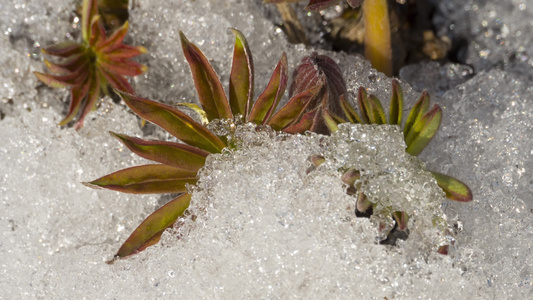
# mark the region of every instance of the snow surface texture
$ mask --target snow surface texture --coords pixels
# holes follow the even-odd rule
[[[306,175],[308,155],[325,146],[312,138],[298,137],[282,141],[265,133],[249,136],[250,150],[230,152],[210,159],[190,209],[197,217],[195,223],[185,218],[180,227],[164,234],[161,243],[134,257],[109,265],[105,264],[140,221],[167,200],[170,196],[144,196],[89,189],[79,183],[144,161],[123,148],[106,133],[110,130],[150,138],[169,138],[159,130],[141,132],[135,117],[125,107],[105,98],[97,112],[89,116],[82,131],[56,127],[64,112],[68,91],[44,88],[30,72],[43,69],[39,46],[76,37],[79,32],[70,1],[12,1],[0,10],[0,112],[0,299],[41,298],[199,298],[254,298],[469,299],[527,299],[533,296],[533,174],[533,130],[531,38],[532,1],[441,1],[450,31],[469,34],[473,44],[466,55],[471,66],[451,65],[436,71],[434,64],[418,66],[418,77],[404,74],[416,89],[426,88],[444,96],[437,99],[445,114],[441,130],[420,157],[428,169],[453,175],[470,184],[476,199],[468,204],[441,201],[450,225],[456,229],[456,246],[447,257],[428,250],[427,233],[418,233],[395,249],[375,244],[376,228],[369,220],[353,218],[353,198],[346,196],[333,164]],[[264,18],[259,1],[161,1],[137,1],[132,12],[130,42],[146,46],[150,52],[141,59],[151,67],[147,74],[133,79],[139,95],[170,103],[196,101],[189,72],[179,46],[178,33],[180,29],[210,57],[223,82],[227,83],[233,40],[228,27],[240,28],[249,39],[256,64],[256,91],[262,91],[282,50],[287,52],[291,69],[311,50],[286,44],[283,35]],[[344,70],[352,96],[361,84],[384,100],[390,97],[390,80],[373,70],[359,57],[331,54]],[[403,81],[408,108],[418,95]],[[252,147],[254,142],[265,144],[265,148]],[[426,80],[437,73],[438,80]]]

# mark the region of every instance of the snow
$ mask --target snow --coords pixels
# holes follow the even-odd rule
[[[369,128],[346,128],[336,137],[299,136],[282,139],[266,131],[255,135],[241,127],[242,149],[210,157],[194,195],[190,211],[197,219],[184,218],[179,227],[164,234],[161,243],[138,255],[109,265],[105,264],[140,221],[171,197],[167,195],[128,195],[110,191],[89,189],[80,184],[122,168],[146,163],[108,136],[108,130],[148,138],[168,138],[160,129],[140,129],[138,119],[123,105],[104,98],[98,111],[91,114],[80,132],[56,126],[64,114],[67,90],[52,90],[39,84],[31,71],[44,69],[39,48],[47,44],[76,37],[78,29],[73,17],[73,1],[14,1],[0,12],[0,119],[0,299],[65,298],[254,298],[469,299],[527,299],[533,295],[533,175],[533,128],[531,38],[532,1],[440,1],[451,36],[464,34],[472,41],[464,58],[469,65],[451,64],[440,67],[433,63],[410,66],[401,73],[407,108],[417,99],[417,90],[428,88],[445,113],[441,130],[420,157],[427,169],[448,174],[467,182],[474,194],[474,201],[468,204],[445,201],[431,186],[415,185],[428,175],[416,161],[409,166],[409,185],[398,185],[398,198],[427,187],[434,206],[422,209],[418,221],[410,224],[414,234],[395,248],[376,244],[376,227],[372,220],[353,217],[353,198],[346,195],[337,170],[340,165],[361,163],[365,158],[340,159],[357,148],[347,132],[374,132],[365,147],[381,148],[379,157],[367,158],[377,169],[386,166],[385,159],[400,159],[404,153],[392,127],[386,136]],[[179,46],[178,29],[205,52],[226,85],[231,61],[233,37],[228,27],[238,28],[248,37],[256,65],[256,93],[264,87],[282,51],[287,52],[291,70],[310,49],[286,44],[283,36],[265,17],[266,11],[257,0],[137,1],[132,14],[129,42],[146,46],[150,52],[140,59],[150,67],[148,74],[133,79],[140,96],[170,103],[197,101],[188,69]],[[361,57],[330,53],[345,73],[352,98],[360,84],[386,102],[390,95],[390,79],[372,70]],[[432,248],[436,232],[422,222],[424,214],[445,214],[457,240],[449,256],[437,255]],[[308,155],[318,152],[326,154],[328,162],[307,175]],[[375,198],[388,199],[394,191],[373,189],[381,194]],[[391,178],[377,176],[374,185]],[[399,199],[400,206],[413,204]]]

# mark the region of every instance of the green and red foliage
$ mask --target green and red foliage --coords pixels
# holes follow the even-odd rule
[[[82,8],[82,43],[68,41],[42,48],[42,53],[62,58],[61,63],[55,63],[45,60],[45,64],[50,71],[59,75],[46,74],[38,72],[34,73],[40,81],[54,88],[70,87],[70,103],[67,115],[59,124],[66,125],[80,113],[74,128],[80,129],[87,114],[94,109],[98,100],[103,93],[109,93],[109,86],[133,94],[133,89],[125,77],[139,75],[146,71],[146,67],[130,59],[146,52],[145,48],[141,46],[130,46],[122,43],[128,29],[128,21],[110,35],[106,32],[98,12],[98,5],[97,0],[84,0]]]

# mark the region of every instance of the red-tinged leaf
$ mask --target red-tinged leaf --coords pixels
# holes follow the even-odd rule
[[[448,255],[449,249],[449,245],[442,245],[444,246],[440,246],[437,251],[440,254],[444,255]]]
[[[307,109],[309,111],[316,107],[321,106],[336,115],[342,116],[344,113],[341,104],[339,100],[343,95],[347,95],[346,84],[342,72],[336,62],[327,56],[313,52],[312,54],[303,58],[295,70],[292,76],[293,80],[291,84],[289,95],[291,97],[308,89],[317,85],[323,85],[322,89]]]
[[[71,97],[69,108],[67,115],[59,124],[60,126],[64,126],[74,119],[78,112],[83,101],[87,96],[89,89],[90,83],[88,79],[81,85],[73,86],[70,91]]]
[[[308,5],[307,8],[307,9],[314,10],[323,10],[336,4],[340,1],[338,0],[310,0]]]
[[[120,258],[135,254],[143,250],[149,246],[156,244],[159,240],[164,230],[172,226],[179,217],[182,216],[185,211],[189,206],[191,198],[191,194],[184,194],[172,200],[157,210],[144,220],[135,230],[117,252],[114,259]]]
[[[450,176],[436,172],[431,171],[436,180],[440,188],[442,188],[446,195],[446,197],[452,200],[462,202],[468,202],[473,200],[473,195],[470,189],[467,185],[460,181]]]
[[[347,117],[349,122],[354,123],[362,123],[361,119],[353,107],[346,99],[343,94],[340,98],[341,106],[345,116]]]
[[[97,60],[98,67],[101,69],[104,69],[110,73],[113,73],[124,76],[131,76],[131,77],[139,75],[143,73],[147,70],[147,67],[143,65],[133,61],[125,60],[119,61],[115,61],[109,60],[105,58],[102,58]]]
[[[436,103],[433,108],[429,111],[420,119],[415,123],[412,129],[407,137],[405,137],[405,141],[407,146],[406,152],[414,156],[418,155],[427,145],[431,140],[438,130],[442,119],[442,110]]]
[[[384,110],[380,101],[376,96],[372,95],[371,95],[367,98],[369,102],[369,110],[367,111],[369,114],[369,120],[371,124],[378,124],[378,125],[387,123],[386,122],[386,118]]]
[[[84,53],[86,48],[81,44],[69,41],[65,42],[53,45],[42,48],[41,52],[42,52],[49,55],[61,57],[69,57],[73,55],[79,54],[83,54]]]
[[[185,143],[205,150],[212,153],[218,153],[226,146],[223,141],[207,129],[182,112],[170,106],[132,95],[121,91],[115,90],[132,110],[143,119],[147,120],[161,127]]]
[[[373,203],[368,199],[364,193],[358,191],[356,203],[356,208],[358,212],[364,213],[366,212],[372,207]]]
[[[97,0],[83,0],[82,7],[82,24],[81,22],[82,30],[82,37],[84,41],[88,42],[91,35],[91,23],[93,19],[94,16],[97,15]]]
[[[135,92],[125,77],[112,73],[104,69],[99,69],[99,71],[111,86],[116,89],[119,90],[132,94]]]
[[[309,104],[312,98],[315,97],[322,87],[322,85],[318,85],[308,90],[296,95],[290,99],[286,105],[285,105],[269,120],[268,125],[272,127],[275,130],[281,130],[288,125],[296,121],[300,120]]]
[[[288,66],[286,54],[284,52],[281,58],[275,69],[267,86],[263,93],[259,96],[250,113],[249,117],[249,121],[258,124],[266,124],[273,114],[278,104],[286,89],[288,80]]]
[[[145,48],[141,46],[136,46],[136,47],[123,44],[111,51],[105,54],[105,57],[109,60],[114,61],[118,61],[132,58],[145,53],[147,52],[146,48]]]
[[[100,96],[100,89],[101,85],[100,80],[100,76],[97,74],[91,74],[91,77],[89,79],[90,83],[89,87],[88,94],[83,105],[83,109],[74,127],[77,131],[83,127],[83,123],[85,118],[95,107],[98,100]]]
[[[209,152],[189,145],[163,141],[148,141],[137,138],[111,132],[110,132],[112,136],[120,140],[125,146],[138,155],[144,158],[171,166],[192,172],[196,172],[205,165],[205,160]]]
[[[403,91],[398,81],[393,79],[392,84],[392,92],[389,111],[389,124],[393,125],[397,125],[401,126],[402,122],[403,106]]]
[[[366,90],[364,87],[360,87],[358,91],[358,103],[361,114],[361,120],[363,124],[370,124],[370,116],[371,112],[370,103]]]
[[[294,134],[298,133],[302,134],[307,131],[310,130],[316,117],[319,112],[319,108],[315,108],[315,109],[311,111],[306,113],[302,116],[300,120],[295,123],[290,125],[283,129],[283,131],[287,133]]]
[[[46,74],[38,72],[34,72],[38,79],[49,86],[55,88],[61,88],[78,85],[82,83],[86,79],[88,74],[87,72],[79,73],[74,73],[66,75],[56,75]]]
[[[94,49],[94,48],[97,43],[101,43],[102,41],[106,39],[106,34],[105,29],[103,26],[100,15],[95,15],[92,20],[91,23],[91,32],[88,43],[90,47]]]
[[[338,124],[339,124],[327,109],[324,109],[323,113],[323,117],[325,124],[330,132],[334,132],[338,131]]]
[[[254,95],[254,81],[253,58],[246,39],[242,33],[235,29],[231,28],[236,38],[234,48],[232,67],[230,76],[229,91],[230,106],[234,114],[240,114],[246,118],[252,104]]]
[[[354,168],[351,168],[344,173],[341,178],[341,181],[349,186],[354,186],[355,182],[360,179],[360,172]]]
[[[190,42],[180,30],[181,43],[183,51],[188,62],[192,73],[199,100],[210,121],[214,119],[231,119],[232,115],[230,106],[219,79],[218,76],[207,59],[200,50],[200,49]]]
[[[407,137],[412,129],[414,124],[425,114],[429,107],[430,103],[430,97],[428,91],[423,91],[419,99],[415,104],[411,110],[406,121],[404,128],[404,137]]]
[[[77,54],[69,57],[60,63],[53,63],[45,59],[44,62],[47,67],[51,72],[56,73],[66,74],[75,72],[81,68],[86,66],[89,62],[86,56],[81,54]]]
[[[121,170],[84,184],[91,187],[100,187],[108,189],[127,193],[140,194],[180,193],[187,192],[186,184],[195,184],[197,180],[196,172],[192,172],[170,166],[159,164],[151,164],[149,165],[138,166]]]
[[[394,217],[396,221],[398,226],[398,230],[403,231],[407,230],[409,217],[408,214],[404,211],[397,211],[393,213],[393,217]]]
[[[123,25],[121,27],[114,31],[112,35],[108,38],[95,45],[95,49],[100,50],[104,52],[108,52],[113,51],[118,47],[123,46],[122,42],[124,38],[127,33],[129,25],[128,21],[125,21]]]

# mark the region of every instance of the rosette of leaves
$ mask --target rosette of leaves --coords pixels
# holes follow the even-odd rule
[[[165,141],[150,141],[115,133],[110,133],[133,152],[156,163],[121,170],[95,180],[86,184],[92,187],[101,187],[126,193],[145,194],[173,193],[179,195],[146,218],[127,239],[115,255],[115,259],[135,254],[158,242],[165,229],[173,225],[189,206],[191,196],[187,191],[187,185],[197,183],[197,173],[204,165],[207,156],[212,153],[220,153],[225,147],[235,147],[223,136],[219,136],[183,112],[171,106],[135,96],[126,92],[117,90],[117,92],[131,109],[140,117],[159,126],[181,141],[177,143]],[[253,102],[254,92],[254,78],[252,54],[245,38],[239,30],[231,29],[236,37],[231,71],[229,81],[229,98],[225,94],[222,84],[210,63],[198,47],[193,44],[180,32],[182,48],[192,73],[201,108],[193,104],[186,104],[201,114],[206,122],[241,119],[260,125],[268,125],[277,130],[293,133],[305,131],[312,127],[319,115],[316,110],[309,107],[324,85],[311,85],[300,92],[293,94],[285,105],[275,113],[276,108],[286,89],[288,80],[287,56],[283,53],[264,91]]]
[[[357,98],[360,115],[355,109],[343,96],[340,101],[344,117],[335,114],[325,109],[324,119],[330,131],[338,131],[338,124],[347,122],[365,124],[388,124],[402,126],[403,120],[403,92],[399,82],[392,80],[392,93],[389,110],[389,116],[387,117],[380,100],[375,95],[368,95],[365,88],[359,87]],[[429,143],[440,127],[442,116],[442,109],[436,104],[430,107],[430,97],[428,91],[423,91],[420,97],[411,110],[403,126],[404,139],[407,147],[406,152],[416,157]],[[450,176],[436,172],[431,172],[436,180],[437,184],[445,193],[448,199],[461,202],[468,202],[473,199],[472,192],[466,184]],[[357,195],[356,206],[356,214],[362,216],[368,216],[372,214],[375,203],[369,201],[363,193],[358,192],[360,174],[359,170],[351,169],[345,171],[342,179],[348,186],[348,193]],[[402,231],[406,230],[409,217],[405,212],[398,211],[392,214],[397,223],[398,230]],[[310,160],[317,166],[324,162],[323,157],[317,156]],[[445,252],[443,247],[439,252]]]
[[[42,53],[62,58],[62,62],[56,64],[45,59],[45,64],[50,71],[59,75],[46,74],[38,72],[34,72],[38,79],[49,86],[56,88],[70,87],[70,103],[67,115],[59,124],[66,125],[80,113],[74,128],[79,129],[83,126],[83,122],[88,113],[95,108],[97,101],[103,93],[109,93],[109,87],[133,93],[133,89],[125,77],[139,75],[146,71],[146,66],[133,61],[131,59],[147,51],[143,46],[130,46],[122,43],[128,29],[128,22],[126,22],[109,36],[104,29],[98,10],[97,0],[84,0],[82,6],[82,19],[81,23],[82,35],[82,42],[78,43],[69,41],[46,47],[42,49]]]

